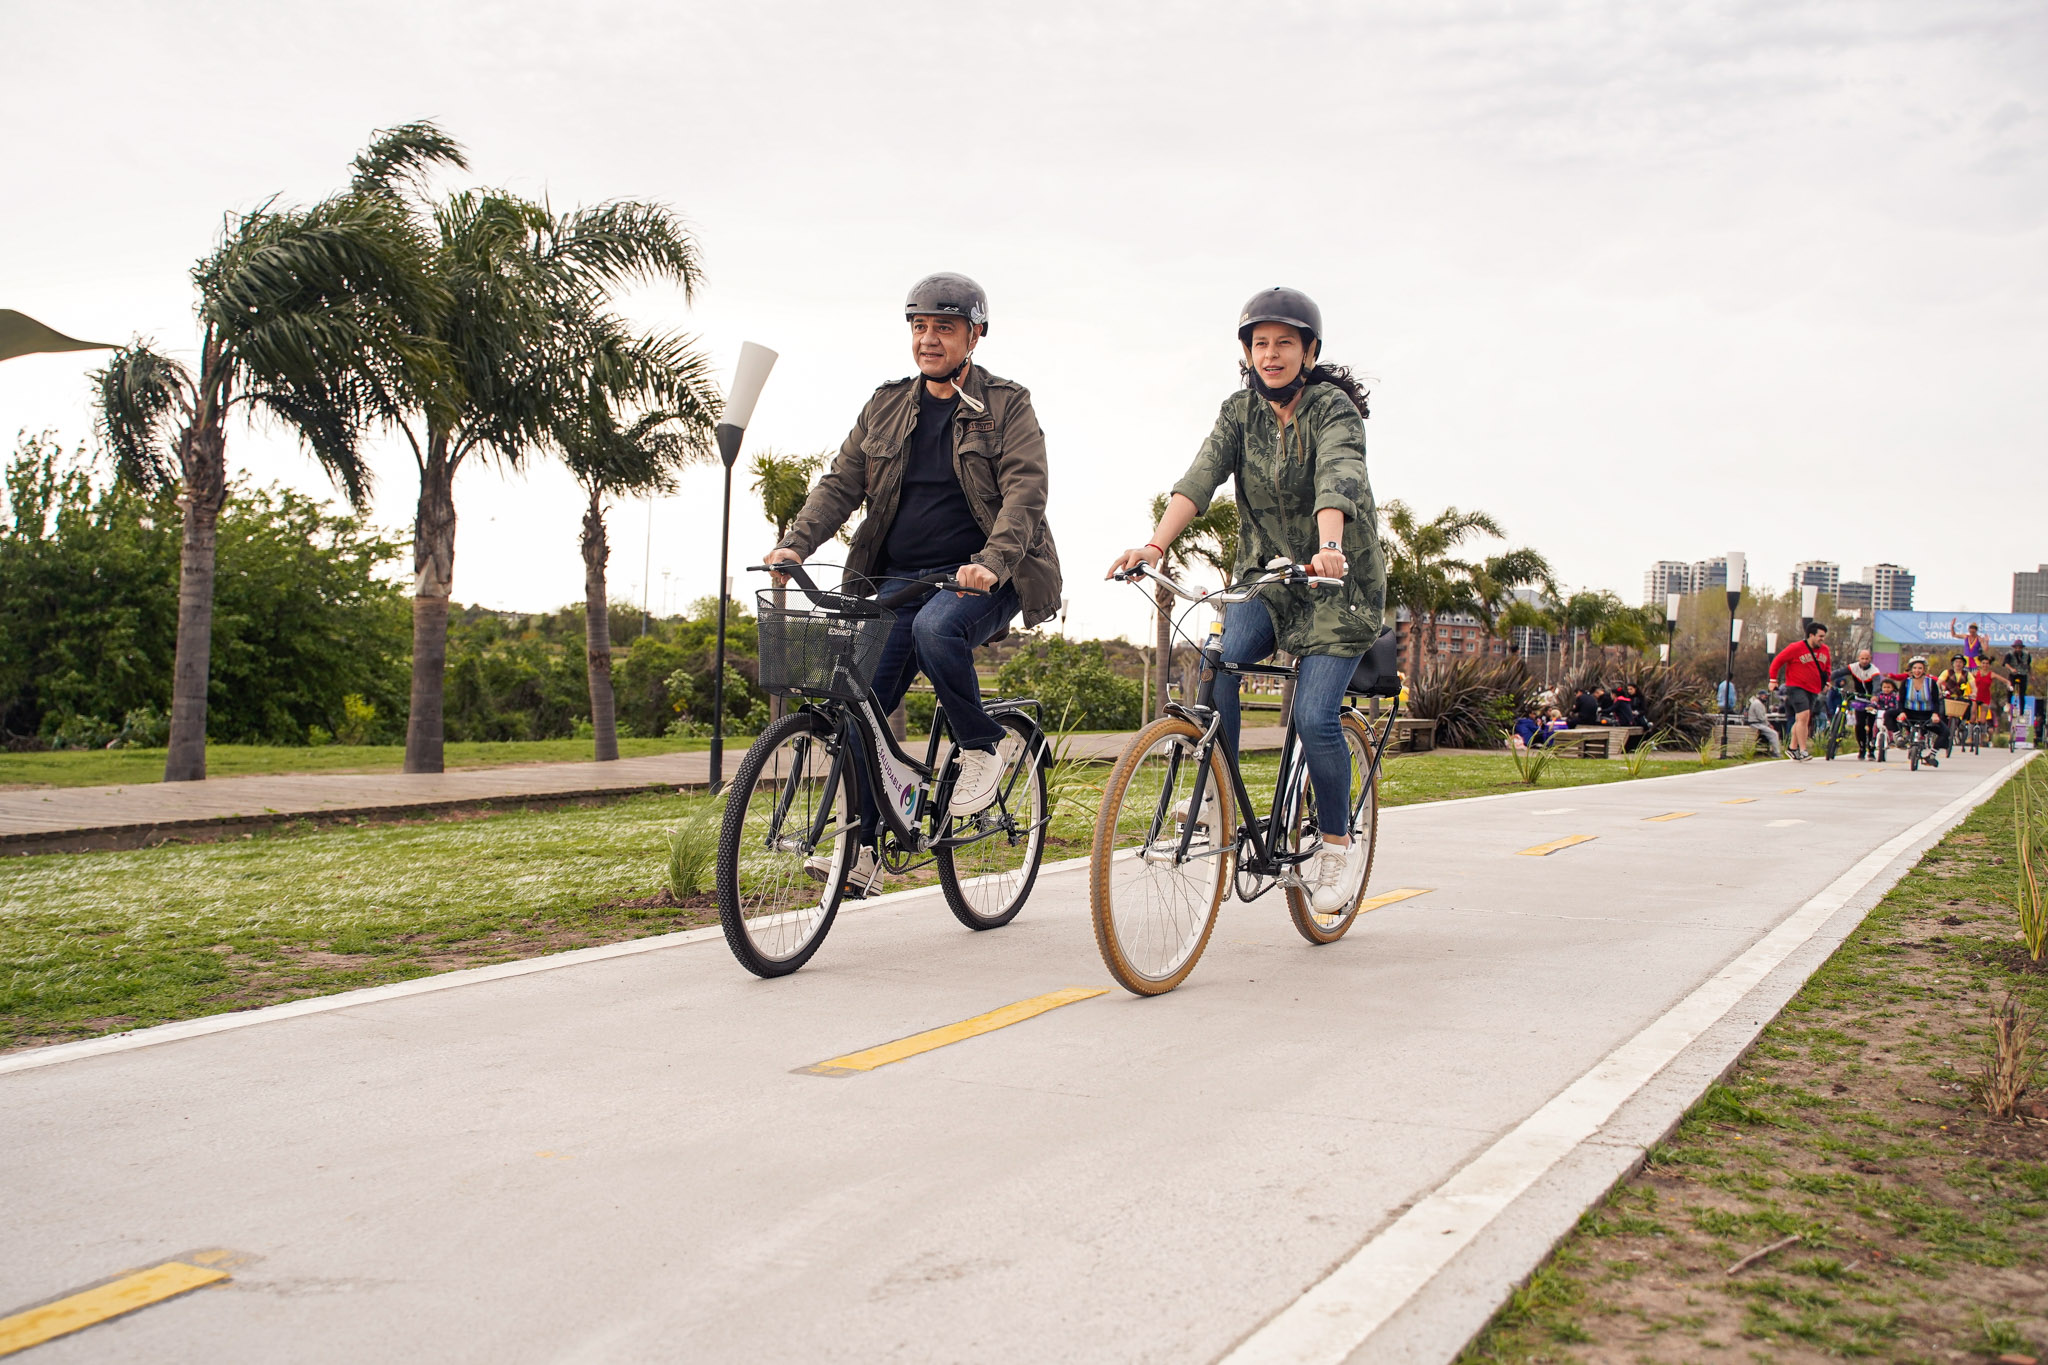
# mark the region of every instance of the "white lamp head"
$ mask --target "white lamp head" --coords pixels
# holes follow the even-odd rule
[[[1675,622],[1678,618],[1682,598],[1681,594],[1674,592],[1667,594],[1665,619],[1669,622]]]
[[[1727,590],[1732,593],[1740,593],[1744,586],[1746,564],[1744,552],[1736,551],[1727,554]]]
[[[1817,601],[1820,589],[1816,584],[1804,584],[1801,592],[1802,606],[1802,621],[1811,621],[1814,617],[1817,610]]]
[[[776,351],[752,342],[745,342],[742,346],[717,432],[722,459],[729,469],[736,461],[743,433],[749,422],[759,396],[778,357]]]

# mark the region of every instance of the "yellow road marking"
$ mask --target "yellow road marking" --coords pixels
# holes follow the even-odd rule
[[[1795,787],[1793,788],[1782,789],[1780,794],[1797,794],[1803,791],[1804,788]]]
[[[224,1272],[172,1260],[42,1306],[0,1318],[0,1356],[12,1354],[230,1277]]]
[[[1426,894],[1434,888],[1399,888],[1370,898],[1361,902],[1358,908],[1360,914],[1403,900]]]
[[[1517,856],[1543,857],[1575,845],[1594,840],[1597,836],[1580,834],[1562,838],[1519,851]]]
[[[1757,798],[1751,798],[1744,797],[1740,798],[1732,798],[1724,800],[1722,804],[1736,804],[1753,803]]]
[[[1668,822],[1690,817],[1696,813],[1688,811],[1673,811],[1662,814],[1645,818],[1645,822]]]
[[[1002,1007],[982,1015],[832,1059],[799,1070],[803,1074],[839,1076],[865,1072],[1024,1021],[1059,1007],[1108,993],[1106,988],[1070,987]]]
[[[1815,783],[1814,785],[1822,787],[1836,784],[1835,780],[1823,780]]]

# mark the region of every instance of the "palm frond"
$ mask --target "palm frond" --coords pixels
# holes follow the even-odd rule
[[[180,417],[189,422],[195,409],[192,376],[185,366],[139,338],[119,350],[92,376],[97,390],[96,426],[101,439],[114,458],[117,478],[150,494],[159,494],[176,485],[182,474],[172,443],[171,428]]]
[[[633,280],[670,282],[680,286],[689,302],[704,278],[700,248],[684,220],[663,205],[632,201],[613,201],[562,215],[554,221],[541,247],[543,256],[589,285],[614,284]]]
[[[407,190],[418,192],[428,171],[441,164],[467,170],[468,164],[463,148],[431,121],[415,121],[375,132],[369,145],[353,160],[352,192],[359,195],[374,195],[391,201],[402,199]]]

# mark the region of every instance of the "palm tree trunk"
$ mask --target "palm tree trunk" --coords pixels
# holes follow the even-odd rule
[[[224,434],[209,405],[195,420],[183,439],[183,518],[178,620],[174,662],[171,723],[164,781],[203,781],[206,775],[206,745],[211,633],[214,602],[218,520],[225,497]]]
[[[583,522],[581,546],[585,567],[587,672],[590,715],[594,737],[594,760],[609,761],[618,759],[617,734],[606,579],[609,548],[598,485],[593,483]]]
[[[453,463],[449,460],[446,435],[431,436],[422,475],[415,525],[415,595],[411,689],[404,771],[408,773],[437,773],[444,770],[444,696],[447,630],[455,546],[456,514],[452,499]]]
[[[1165,715],[1166,704],[1170,697],[1170,680],[1172,672],[1171,609],[1175,598],[1164,584],[1154,584],[1156,612],[1155,652],[1157,683],[1156,696],[1152,710],[1153,717]]]

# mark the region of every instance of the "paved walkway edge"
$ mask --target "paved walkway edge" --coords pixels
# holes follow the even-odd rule
[[[1994,794],[2031,756],[2008,765],[1960,798],[1878,846],[1684,999],[1364,1243],[1223,1357],[1226,1365],[1322,1365],[1453,1360],[1516,1286],[1525,1282],[1588,1208],[1639,1167],[1712,1083],[1727,1075],[1763,1030],[1872,908],[1941,837]]]

